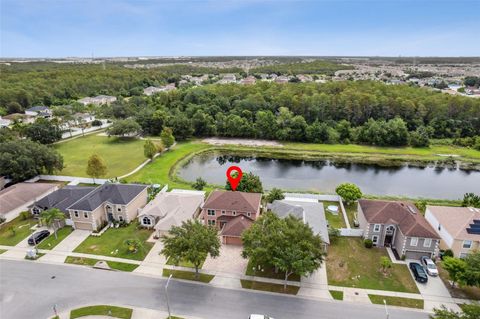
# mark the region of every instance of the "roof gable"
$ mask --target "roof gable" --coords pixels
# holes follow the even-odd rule
[[[258,193],[251,193],[232,191],[222,191],[218,190],[211,193],[203,207],[206,209],[229,210],[234,211],[238,211],[257,212],[260,206],[262,194]]]

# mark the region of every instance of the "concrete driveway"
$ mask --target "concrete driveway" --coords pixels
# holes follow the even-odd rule
[[[221,245],[220,250],[220,256],[215,259],[208,256],[203,265],[202,269],[222,274],[231,273],[239,275],[244,275],[248,263],[247,259],[242,258],[241,254],[242,250],[242,246],[230,245]]]
[[[45,262],[54,262],[63,263],[65,259],[67,254],[71,252],[85,240],[91,233],[91,231],[84,230],[80,230],[76,229],[70,234],[49,252],[44,256],[40,259]]]
[[[163,269],[163,265],[166,264],[166,259],[164,255],[160,254],[160,252],[163,248],[163,244],[159,239],[154,245],[147,255],[144,260],[140,265],[140,266],[135,269],[134,272],[138,273],[156,275],[162,275]]]

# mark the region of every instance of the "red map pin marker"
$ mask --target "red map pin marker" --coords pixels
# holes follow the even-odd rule
[[[238,186],[238,185],[241,180],[243,174],[241,169],[239,167],[235,166],[232,166],[228,168],[226,174],[227,178],[230,183],[232,190],[235,191]],[[234,177],[231,175],[233,171],[237,172],[237,175]]]

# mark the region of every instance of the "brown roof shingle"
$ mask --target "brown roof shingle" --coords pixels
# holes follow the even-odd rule
[[[228,210],[242,212],[257,212],[260,206],[262,194],[258,193],[250,193],[234,191],[223,191],[217,190],[212,192],[206,201],[203,207],[205,209]]]
[[[223,236],[240,237],[244,230],[248,229],[252,225],[253,221],[252,219],[242,214],[233,218],[229,221],[227,223],[222,229],[220,234]]]
[[[422,215],[418,211],[416,207],[412,203],[392,201],[366,200],[359,200],[359,204],[368,223],[381,224],[387,224],[392,223],[397,224],[402,233],[407,236],[439,239],[438,235]]]

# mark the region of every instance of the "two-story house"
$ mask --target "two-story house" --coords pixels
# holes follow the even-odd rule
[[[259,216],[261,212],[261,202],[262,194],[258,193],[250,193],[234,191],[224,191],[216,190],[211,193],[204,204],[199,217],[205,224],[217,227],[220,231],[220,235],[224,244],[233,244],[242,245],[241,236],[242,232],[249,227]]]
[[[393,201],[369,200],[358,200],[358,219],[361,227],[364,231],[364,238],[372,240],[374,246],[381,247],[390,247],[400,255],[408,259],[418,259],[423,256],[434,258],[438,253],[440,238],[435,231],[413,204],[407,202]]]
[[[425,218],[435,230],[442,239],[440,246],[441,249],[449,249],[453,251],[455,257],[464,258],[469,253],[476,249],[480,249],[480,209],[471,207],[457,207],[435,206],[426,206]]]
[[[113,184],[107,183],[100,186],[67,208],[73,223],[74,229],[97,230],[102,227],[105,223],[116,221],[120,222],[124,221],[128,223],[136,218],[139,210],[141,208],[147,204],[147,185],[129,184]]]

